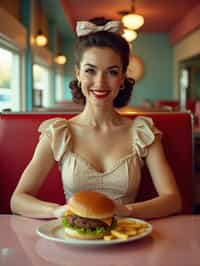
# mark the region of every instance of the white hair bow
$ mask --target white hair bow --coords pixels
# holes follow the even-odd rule
[[[106,23],[106,24],[102,26],[98,26],[90,22],[86,21],[78,21],[76,25],[76,32],[78,37],[84,36],[89,34],[101,31],[105,31],[112,32],[119,34],[121,34],[123,31],[122,23],[119,21],[110,21]]]

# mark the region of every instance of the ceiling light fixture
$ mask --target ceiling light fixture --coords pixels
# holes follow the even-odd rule
[[[128,28],[124,29],[124,31],[122,35],[122,36],[126,41],[130,43],[131,42],[137,38],[137,32],[133,30],[127,29]]]
[[[134,30],[138,29],[144,24],[144,20],[143,16],[139,15],[135,13],[135,1],[133,0],[131,2],[131,10],[129,12],[125,11],[119,12],[123,15],[122,19],[123,25],[127,28]]]
[[[47,42],[47,38],[43,33],[41,29],[39,29],[37,34],[35,38],[35,44],[40,47],[42,47],[46,46],[48,41]]]
[[[60,54],[57,54],[56,58],[55,56],[55,63],[62,65],[66,63],[67,60],[65,55],[58,53]]]
[[[37,33],[35,37],[35,44],[40,47],[43,47],[47,45],[48,41],[47,37],[45,35],[42,30],[43,23],[44,17],[43,9],[42,8],[42,4],[41,0],[38,0],[37,13],[38,25],[40,25],[40,26]]]

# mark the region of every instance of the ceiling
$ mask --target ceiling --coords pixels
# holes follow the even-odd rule
[[[60,0],[48,0],[48,4],[47,5],[47,0],[41,0],[41,4],[44,12],[50,21],[55,22],[57,30],[60,34],[62,39],[65,39],[74,38],[74,34],[71,26],[64,10],[62,6],[61,5]]]
[[[135,5],[136,13],[143,15],[145,21],[144,25],[139,31],[146,32],[170,32],[176,24],[182,20],[186,14],[188,14],[198,3],[199,5],[199,0],[136,0]],[[75,23],[78,20],[87,20],[95,17],[99,17],[103,16],[109,19],[120,19],[121,17],[119,14],[120,11],[129,11],[131,8],[131,0],[60,0],[60,5],[63,10],[64,15],[68,23],[72,30],[74,29]]]

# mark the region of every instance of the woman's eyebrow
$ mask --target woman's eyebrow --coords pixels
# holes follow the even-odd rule
[[[106,69],[108,69],[119,68],[117,69],[121,68],[117,65],[114,65],[110,66]],[[98,68],[94,65],[89,63],[85,63],[87,64],[84,64],[84,66],[88,66],[94,68]]]
[[[117,69],[121,68],[117,65],[112,65],[114,66],[109,66],[108,69],[119,68]]]
[[[96,68],[96,66],[92,64],[88,63],[87,63],[85,64],[84,65],[84,66],[88,66],[91,67]]]

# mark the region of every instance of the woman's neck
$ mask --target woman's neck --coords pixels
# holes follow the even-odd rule
[[[105,129],[112,126],[120,123],[120,116],[115,110],[112,106],[108,108],[109,107],[105,108],[101,107],[101,108],[93,106],[87,105],[87,103],[83,111],[80,115],[80,119],[89,126],[92,126],[93,128],[100,129]]]

